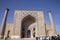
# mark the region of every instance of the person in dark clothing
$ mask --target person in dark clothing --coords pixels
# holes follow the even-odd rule
[[[60,40],[60,36],[58,34],[57,36],[57,40]]]
[[[55,39],[53,35],[51,38],[51,40],[54,40]]]
[[[10,35],[10,30],[8,30],[7,37],[6,36],[5,40],[9,40],[10,38],[9,33]]]

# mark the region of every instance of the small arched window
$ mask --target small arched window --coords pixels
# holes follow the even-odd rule
[[[33,31],[35,31],[35,28],[33,28]]]
[[[31,31],[29,29],[27,32],[27,38],[30,38],[31,36]]]
[[[33,34],[33,37],[35,37],[35,31]]]

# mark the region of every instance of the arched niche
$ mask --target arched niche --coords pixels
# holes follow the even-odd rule
[[[34,23],[35,23],[36,20],[33,16],[29,15],[27,16],[22,19],[21,26],[21,38],[31,38],[31,30],[29,28],[30,25]]]

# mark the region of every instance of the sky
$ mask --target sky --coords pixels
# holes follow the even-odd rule
[[[11,9],[10,10],[8,14],[7,23],[13,23],[14,19],[14,14],[15,10],[30,10],[39,11],[43,11],[44,13],[44,17],[45,23],[49,24],[50,22],[49,15],[48,14],[48,10],[51,10],[51,13],[54,21],[55,27],[57,33],[60,34],[60,0],[0,0],[0,27],[1,29],[2,22],[4,15],[5,9],[7,8]]]

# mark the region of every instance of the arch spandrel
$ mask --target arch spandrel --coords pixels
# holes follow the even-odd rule
[[[28,12],[23,11],[25,12],[21,12],[21,20],[25,17],[29,15],[33,16],[36,20],[38,15],[37,12],[33,12],[29,11],[31,12],[27,11]]]

